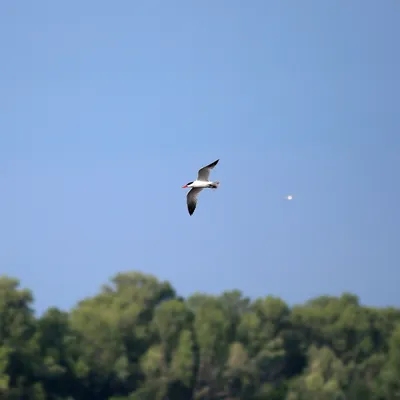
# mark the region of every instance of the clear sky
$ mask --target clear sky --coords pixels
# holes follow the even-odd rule
[[[53,304],[67,310],[84,297],[92,295],[118,271],[139,270],[170,281],[184,297],[195,291],[214,293],[236,288],[253,297],[272,294],[294,304],[322,294],[338,295],[347,290],[359,295],[363,304],[400,306],[399,276],[400,226],[399,198],[400,124],[400,4],[397,0],[281,1],[251,0],[162,1],[42,1],[0,3],[0,272],[19,278],[23,287],[33,289],[38,312]],[[219,190],[202,192],[194,216],[187,213],[184,184],[196,177],[197,169],[219,158],[220,162],[210,177],[221,182]],[[282,199],[287,194],[296,195],[292,201]]]

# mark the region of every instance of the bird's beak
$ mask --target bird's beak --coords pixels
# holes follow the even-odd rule
[[[185,186],[182,186],[182,188],[187,188],[187,185],[183,185]]]

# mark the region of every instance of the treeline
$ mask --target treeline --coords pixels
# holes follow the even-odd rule
[[[195,294],[186,299],[179,297],[170,283],[160,281],[152,276],[134,272],[116,275],[96,296],[82,300],[70,313],[52,307],[37,319],[32,309],[33,297],[29,290],[20,288],[18,280],[5,277],[0,278],[0,399],[97,400],[191,400],[221,399],[240,400],[388,400],[400,398],[400,310],[393,308],[376,308],[361,306],[357,297],[351,294],[344,294],[340,297],[323,296],[291,308],[280,298],[269,296],[251,301],[238,291],[225,292],[218,296]]]

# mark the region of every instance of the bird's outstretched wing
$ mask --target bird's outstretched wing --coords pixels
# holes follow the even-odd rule
[[[196,178],[200,181],[208,181],[211,170],[216,166],[219,161],[219,159],[212,163],[202,168],[198,171],[198,178]]]
[[[203,189],[204,188],[193,188],[188,192],[187,197],[187,205],[189,214],[192,215],[196,208],[197,203],[197,199],[198,195]]]

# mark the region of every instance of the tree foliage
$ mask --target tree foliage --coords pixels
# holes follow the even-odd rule
[[[196,293],[186,299],[179,297],[170,283],[160,281],[156,277],[136,272],[118,274],[94,296],[83,300],[68,313],[52,307],[36,318],[32,308],[33,296],[29,290],[21,288],[17,279],[0,276],[0,399],[36,400],[167,400],[210,400],[214,399],[239,400],[345,400],[349,399],[382,400],[400,399],[400,310],[395,308],[375,308],[362,306],[356,296],[345,292],[341,297],[322,296],[291,308],[281,299],[270,296],[251,300],[235,289],[217,296]]]

